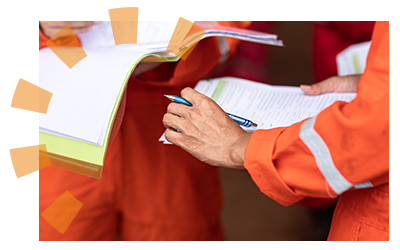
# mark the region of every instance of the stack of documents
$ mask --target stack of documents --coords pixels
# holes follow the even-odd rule
[[[176,22],[139,22],[138,29],[138,44],[121,45],[115,46],[110,22],[103,22],[89,32],[78,35],[82,46],[88,56],[70,69],[48,47],[39,51],[39,83],[40,87],[54,94],[53,95],[46,114],[40,114],[39,125],[39,138],[40,144],[46,144],[47,152],[52,161],[52,165],[57,166],[73,171],[97,178],[101,178],[101,172],[108,146],[111,131],[119,105],[128,81],[137,64],[147,57],[154,56],[166,62],[180,60],[174,55],[164,56],[169,41],[175,28]],[[210,30],[203,38],[211,36],[227,36],[269,44],[282,45],[281,41],[276,40],[276,36],[257,32],[253,33],[245,30],[235,29],[217,25],[218,29]],[[73,162],[74,167],[64,167],[60,165]],[[75,166],[79,166],[80,170],[75,170]]]
[[[94,49],[107,48],[122,50],[150,49],[154,52],[167,52],[166,50],[178,21],[139,21],[138,26],[138,43],[115,46],[112,32],[111,23],[106,21],[94,27],[92,31],[85,33],[79,35],[83,49],[90,48]],[[202,39],[214,36],[220,36],[229,37],[246,41],[271,45],[282,46],[283,44],[282,40],[277,40],[277,36],[278,35],[248,30],[235,28],[219,25],[215,22],[202,21],[194,23],[206,31]],[[192,45],[192,41],[189,36],[183,47]],[[194,35],[192,39],[196,39]]]
[[[356,93],[332,93],[315,96],[306,96],[299,87],[279,86],[274,86],[237,78],[228,77],[206,80],[201,80],[194,89],[211,98],[219,104],[224,111],[250,120],[254,122],[258,125],[256,129],[253,127],[249,128],[241,126],[249,132],[258,129],[270,129],[278,127],[285,127],[314,116],[337,101],[349,102],[355,98]],[[165,132],[159,140],[166,144],[171,144],[165,138]]]
[[[231,27],[221,26],[214,22],[196,22],[194,23],[203,29],[207,31],[206,32],[203,38],[213,36],[220,36],[229,37],[252,42],[273,45],[282,46],[283,44],[282,40],[277,40],[277,35],[260,32],[249,30],[245,30]]]

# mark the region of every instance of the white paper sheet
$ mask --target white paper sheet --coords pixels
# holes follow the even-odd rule
[[[92,30],[88,32],[79,34],[78,36],[84,49],[89,48],[93,49],[106,48],[111,48],[115,49],[128,50],[142,48],[147,48],[158,49],[161,51],[165,51],[178,21],[139,21],[138,26],[138,44],[128,44],[115,46],[111,23],[110,21],[103,21],[101,24],[94,26]]]
[[[111,48],[118,50],[151,49],[155,52],[165,52],[173,33],[178,20],[174,21],[138,21],[138,43],[136,44],[115,45],[110,21],[103,21],[100,25],[95,25],[91,31],[84,33],[78,34],[81,44],[84,49],[88,48],[93,49]],[[214,36],[225,36],[243,40],[281,46],[283,44],[281,40],[277,40],[277,35],[223,26],[219,25],[214,22],[206,22],[202,21],[195,24],[204,29],[206,33],[203,38]],[[191,39],[188,39],[183,46],[191,45]]]
[[[70,70],[48,47],[39,51],[39,83],[40,87],[54,94],[46,114],[40,114],[39,131],[50,134],[97,145],[102,146],[113,107],[124,80],[133,63],[144,54],[166,51],[167,46],[175,28],[177,21],[147,21],[139,22],[138,29],[138,44],[132,44],[115,46],[110,22],[103,22],[99,25],[94,26],[93,30],[78,35],[82,46],[88,55]],[[210,30],[210,35],[226,35],[245,40],[248,35],[256,36],[250,39],[269,40],[276,41],[274,35],[228,28],[224,30]],[[213,27],[225,28],[220,25]]]
[[[98,50],[85,49],[87,56],[70,70],[50,49],[46,48],[39,51],[39,86],[53,94],[51,101],[48,108],[47,114],[40,114],[39,130],[43,132],[90,143],[102,146],[110,116],[124,80],[130,68],[137,59],[148,52],[143,50],[132,51]]]
[[[231,77],[227,77],[208,80],[203,80],[198,83],[195,88],[199,92],[211,97],[227,112],[253,121],[258,125],[257,129],[270,129],[278,127],[285,127],[301,121],[307,118],[315,116],[323,110],[337,101],[342,101],[349,102],[356,97],[356,93],[333,93],[316,96],[308,96],[303,93],[299,87],[275,86],[268,85]],[[165,143],[169,143],[165,138],[165,132],[159,140]],[[248,131],[254,131],[254,128],[241,127]]]
[[[338,74],[339,76],[357,74],[361,74],[364,72],[366,65],[367,57],[371,43],[370,41],[352,45],[348,47],[337,55],[336,58]]]

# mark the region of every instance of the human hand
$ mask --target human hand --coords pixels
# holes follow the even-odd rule
[[[92,26],[101,23],[101,21],[39,21],[39,24],[44,34],[49,38],[56,34],[57,32],[68,25],[69,25],[74,33],[75,34],[86,32],[92,29]]]
[[[181,133],[171,130],[167,130],[165,135],[167,140],[182,148],[200,160],[214,166],[219,166],[231,168],[243,169],[245,149],[250,138],[251,134],[246,132],[236,123],[211,99],[188,87],[181,91],[181,96],[193,104],[191,107],[175,103],[170,103],[163,118],[164,127],[178,129]]]
[[[304,93],[311,96],[316,95],[320,95],[320,94],[336,92],[336,93],[343,92],[356,92],[357,90],[358,82],[361,76],[362,75],[349,75],[345,76],[336,76],[328,78],[318,83],[310,85],[301,85],[300,87]]]

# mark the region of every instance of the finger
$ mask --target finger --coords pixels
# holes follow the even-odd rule
[[[50,27],[57,28],[63,28],[67,26],[68,25],[72,28],[70,29],[79,28],[85,28],[90,27],[98,23],[94,21],[51,21],[46,24]]]
[[[69,25],[75,34],[89,31],[95,24],[99,23],[100,22],[88,21],[78,21],[74,22],[64,21],[41,21],[40,24],[43,30],[48,34],[55,34],[55,33]]]
[[[186,129],[182,128],[184,127],[185,119],[183,119],[177,116],[170,113],[166,113],[163,117],[163,123],[166,128],[172,128],[176,130],[178,130],[182,132]]]
[[[306,94],[312,96],[318,95],[320,94],[319,91],[317,91],[315,87],[313,89],[312,86],[308,85],[300,85],[301,90]]]
[[[182,144],[182,142],[185,137],[183,134],[172,130],[167,130],[165,133],[165,137],[167,140],[168,141],[178,146],[181,146]]]
[[[167,113],[170,113],[176,116],[185,118],[188,117],[188,113],[190,108],[187,106],[182,104],[174,103],[173,102],[169,104],[167,108]]]
[[[336,84],[336,82],[337,82],[335,78],[329,78],[325,80],[315,84],[309,85],[300,85],[301,90],[306,94],[311,96],[318,95],[331,92],[334,92]]]
[[[77,34],[87,32],[93,29],[93,26],[89,26],[91,27],[79,28],[73,28],[72,30],[74,34]]]
[[[181,91],[181,96],[193,104],[193,106],[197,106],[202,108],[203,110],[220,109],[221,109],[217,103],[215,101],[208,97],[193,89],[189,87],[185,88]]]
[[[210,98],[193,89],[194,88],[186,87],[181,92],[181,96],[194,105],[201,103],[202,101],[206,99],[210,99]]]

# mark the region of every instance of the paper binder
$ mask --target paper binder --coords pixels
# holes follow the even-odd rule
[[[105,158],[108,147],[110,143],[111,132],[113,127],[117,126],[118,130],[122,120],[123,112],[117,117],[120,105],[124,101],[123,98],[127,83],[132,73],[140,61],[147,62],[174,62],[180,59],[171,53],[161,53],[159,54],[150,54],[144,55],[135,62],[130,69],[125,78],[114,106],[108,126],[103,146],[99,146],[57,136],[39,132],[39,144],[46,144],[47,152],[40,151],[38,155],[48,157],[52,166],[58,167],[67,170],[80,174],[98,179],[101,178]],[[124,102],[123,104],[122,108],[124,109]]]
[[[123,98],[125,89],[128,81],[135,67],[141,62],[176,62],[181,58],[168,51],[163,52],[147,54],[142,56],[132,65],[125,78],[113,108],[110,119],[108,124],[103,146],[99,146],[87,143],[53,135],[41,132],[39,132],[39,144],[45,144],[47,152],[41,151],[39,159],[44,157],[48,158],[53,166],[98,179],[102,177],[102,172],[106,154],[108,147],[111,142],[111,132],[114,126],[117,131],[122,122],[123,111],[124,107]],[[234,28],[227,27],[207,22],[195,22],[202,28],[207,31],[201,39],[213,36],[221,36],[234,38],[246,41],[278,46],[283,46],[282,41],[276,39],[276,35]],[[177,54],[182,55],[189,51],[191,47],[195,45],[198,37],[195,33],[186,37]],[[122,106],[121,117],[118,117],[117,113]]]

